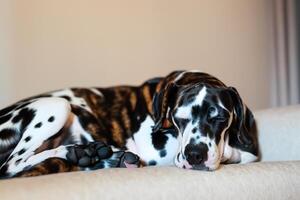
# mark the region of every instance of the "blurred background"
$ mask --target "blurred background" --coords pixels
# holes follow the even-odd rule
[[[0,108],[21,98],[47,91],[73,86],[106,86],[124,84],[139,84],[150,77],[163,76],[174,70],[181,69],[196,69],[213,74],[229,85],[237,88],[248,106],[254,110],[299,103],[299,42],[298,38],[300,23],[300,0],[198,0],[109,0],[0,0]]]

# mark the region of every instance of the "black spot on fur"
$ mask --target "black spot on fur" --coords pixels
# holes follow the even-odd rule
[[[29,142],[31,140],[31,136],[27,136],[24,140],[25,142]]]
[[[37,123],[34,127],[36,128],[40,128],[42,126],[42,122]]]
[[[167,135],[161,130],[160,130],[156,132],[154,132],[151,134],[152,138],[152,141],[154,148],[159,149],[157,150],[164,149],[166,143],[168,139]]]
[[[160,154],[160,158],[161,156],[162,158],[166,156],[167,154],[166,150],[161,150],[159,154]]]
[[[199,139],[200,138],[199,134],[197,137],[196,135],[196,139]]]
[[[209,142],[209,147],[211,147],[211,142]]]
[[[21,110],[20,111],[12,120],[13,123],[17,123],[21,121],[22,121],[21,126],[21,131],[23,132],[27,127],[30,122],[31,122],[35,115],[35,111],[33,109],[25,108]]]
[[[149,166],[153,166],[157,164],[157,162],[153,160],[149,161],[148,164]]]
[[[18,153],[18,155],[23,155],[21,154],[25,153],[26,150],[25,149],[21,149]]]
[[[32,121],[35,116],[35,111],[31,109],[29,110],[30,109],[26,109],[23,113],[21,128],[21,131],[24,132],[27,127],[31,121]]]
[[[6,114],[8,115],[1,116],[0,119],[0,125],[3,124],[11,119],[12,115],[13,114]]]
[[[14,124],[19,122],[21,119],[20,115],[19,114],[17,115],[12,119],[12,123],[14,123]]]
[[[48,120],[48,122],[53,122],[55,119],[54,115],[53,117],[52,115]]]
[[[192,133],[196,133],[197,129],[198,128],[193,128],[192,131]]]
[[[200,106],[193,106],[192,109],[192,117],[193,119],[197,119],[199,117],[201,109],[200,110]]]
[[[81,104],[82,107],[86,107],[86,105],[85,104]]]
[[[22,159],[21,158],[15,161],[15,165],[18,165],[21,161]]]

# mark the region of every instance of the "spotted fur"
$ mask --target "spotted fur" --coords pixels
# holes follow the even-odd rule
[[[31,176],[54,173],[115,167],[137,167],[145,165],[176,165],[183,168],[187,168],[213,170],[217,169],[220,163],[245,163],[255,161],[258,153],[255,123],[251,112],[244,104],[235,89],[227,87],[220,81],[211,75],[195,71],[175,71],[165,77],[151,79],[139,86],[121,86],[105,88],[72,88],[50,92],[22,100],[0,111],[0,176],[4,178],[23,176]]]

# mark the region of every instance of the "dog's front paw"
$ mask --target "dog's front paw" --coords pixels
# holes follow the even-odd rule
[[[66,156],[69,161],[73,164],[77,165],[80,167],[85,167],[92,166],[101,160],[106,159],[112,156],[113,153],[111,148],[108,146],[101,142],[93,142],[86,145],[76,145],[68,147],[68,152]]]

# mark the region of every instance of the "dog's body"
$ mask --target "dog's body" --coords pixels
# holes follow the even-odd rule
[[[219,80],[207,74],[193,71],[176,71],[165,77],[152,79],[137,87],[124,86],[107,88],[76,88],[57,91],[48,93],[23,100],[0,111],[0,176],[5,177],[28,176],[70,171],[87,170],[114,167],[133,167],[143,165],[175,165],[179,167],[210,170],[217,169],[220,163],[245,163],[255,161],[258,153],[255,126],[252,114],[242,102],[235,90],[227,87]]]

